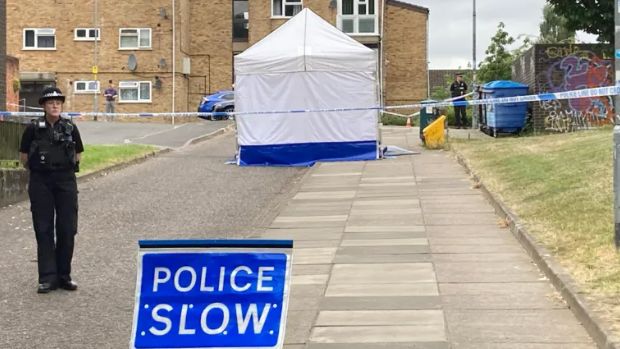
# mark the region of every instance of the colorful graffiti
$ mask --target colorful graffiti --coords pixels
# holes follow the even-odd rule
[[[538,78],[538,92],[558,92],[613,85],[614,81],[612,60],[605,57],[601,58],[592,51],[578,49],[578,46],[571,45],[566,47],[550,47],[545,50],[543,60],[547,63],[545,69]],[[545,116],[545,129],[553,131],[568,132],[600,126],[606,124],[613,123],[615,114],[612,97],[593,97],[563,101],[549,101],[541,102],[540,106]]]

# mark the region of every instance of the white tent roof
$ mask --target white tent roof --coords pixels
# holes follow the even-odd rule
[[[306,8],[285,23],[273,32],[242,53],[235,57],[235,71],[236,75],[312,71],[339,71],[376,72],[376,53],[348,36],[313,12]]]

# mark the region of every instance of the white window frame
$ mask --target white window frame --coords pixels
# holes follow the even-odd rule
[[[22,50],[56,50],[56,39],[55,28],[24,28],[23,31],[23,42],[22,40],[23,45]],[[38,36],[54,36],[54,47],[38,47]],[[34,46],[30,47],[26,46],[26,31],[34,31]],[[51,31],[51,33],[39,33],[42,31]]]
[[[100,41],[100,28],[95,28],[93,27],[89,28],[83,27],[85,28],[75,28],[74,31],[74,40],[77,41]],[[86,31],[86,36],[84,37],[78,37],[78,31],[79,31],[82,30]],[[97,35],[94,37],[90,36],[90,32],[93,30],[96,30]]]
[[[73,82],[74,89],[73,87],[73,89],[75,94],[95,94],[100,92],[100,82],[97,80],[78,80]],[[94,82],[96,83],[96,89],[91,89],[90,90],[89,85]],[[85,89],[78,89],[78,84],[85,84]]]
[[[301,6],[303,10],[303,0],[281,0],[281,15],[276,15],[273,10],[274,8],[274,1],[276,0],[270,0],[271,10],[271,17],[274,18],[290,18],[293,16],[286,16],[286,10],[287,6],[297,6],[301,5]]]
[[[124,81],[119,81],[118,88],[118,93],[119,103],[152,103],[152,96],[153,90],[151,81],[144,81],[126,80]],[[122,94],[122,89],[135,88],[138,90],[138,100],[127,100],[123,99]],[[148,84],[149,88],[149,100],[141,98],[140,93],[140,84]]]
[[[368,10],[369,0],[354,0],[354,5],[353,7],[354,11],[354,15],[343,15],[342,12],[343,7],[342,4],[342,0],[338,0],[338,5],[337,26],[340,30],[344,32],[342,22],[343,19],[352,19],[354,24],[354,31],[349,33],[345,32],[345,34],[352,36],[360,36],[379,35],[378,26],[379,21],[378,6],[380,0],[374,0],[374,14],[370,15],[364,14],[359,15],[359,7],[360,3],[366,3]],[[360,19],[364,19],[366,18],[374,18],[374,32],[371,33],[367,32],[359,33],[359,23]]]
[[[152,47],[152,28],[119,28],[119,50],[144,50],[151,49]],[[128,34],[123,35],[123,31],[127,31],[125,30],[135,30],[136,32],[138,45],[135,47],[123,47],[121,46],[122,42],[121,40],[122,36],[129,36]],[[144,30],[148,30],[149,41],[149,45],[147,46],[141,46],[141,32]]]

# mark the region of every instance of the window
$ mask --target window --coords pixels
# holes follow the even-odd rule
[[[237,41],[248,42],[248,18],[249,11],[248,8],[248,0],[234,0],[233,5],[233,41]]]
[[[75,81],[74,84],[74,90],[76,94],[97,93],[99,93],[100,90],[99,85],[99,81],[91,81],[85,80],[83,81]]]
[[[119,84],[119,102],[134,103],[151,103],[151,81],[120,81]]]
[[[23,34],[23,49],[42,50],[55,50],[55,29],[49,28],[40,28],[36,29],[24,29]]]
[[[303,7],[302,0],[272,0],[272,17],[291,17],[295,15],[301,11]]]
[[[378,34],[378,29],[377,27],[378,23],[376,13],[377,13],[376,4],[376,0],[339,0],[339,4],[338,27],[344,32],[350,34]]]
[[[97,28],[76,28],[74,31],[74,40],[79,41],[89,41],[100,40],[99,33],[99,29]]]
[[[119,49],[151,49],[151,28],[121,28],[119,31]]]

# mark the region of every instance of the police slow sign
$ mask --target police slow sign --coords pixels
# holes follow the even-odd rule
[[[283,344],[289,289],[292,241],[238,240],[204,240],[140,241],[140,250],[131,348],[281,348]]]

